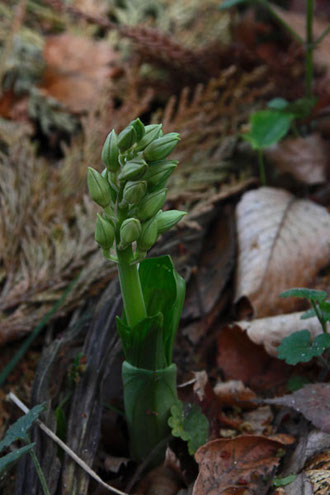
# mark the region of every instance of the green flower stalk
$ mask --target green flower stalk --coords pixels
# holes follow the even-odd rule
[[[123,314],[121,318],[117,317],[117,329],[122,341],[125,358],[123,365],[124,404],[130,436],[130,448],[132,457],[141,462],[157,445],[164,445],[157,460],[161,460],[165,450],[164,443],[170,432],[168,421],[170,410],[177,400],[176,383],[176,366],[172,362],[173,345],[183,305],[185,293],[185,282],[176,271],[170,257],[146,258],[147,252],[155,243],[160,235],[178,223],[186,213],[177,210],[163,211],[167,191],[166,182],[175,169],[178,162],[167,159],[180,139],[177,133],[163,134],[161,124],[144,126],[140,119],[136,119],[117,136],[114,130],[108,134],[102,152],[102,161],[106,167],[101,174],[90,167],[88,173],[88,185],[91,198],[104,210],[97,218],[95,238],[102,249],[105,257],[117,263],[123,303]]]

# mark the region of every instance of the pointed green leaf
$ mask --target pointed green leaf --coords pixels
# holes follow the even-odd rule
[[[20,459],[23,456],[34,448],[35,444],[36,443],[31,443],[8,454],[0,458],[0,475],[4,471],[10,469],[16,461]]]
[[[18,419],[7,431],[4,438],[0,443],[0,451],[6,447],[8,447],[14,442],[18,440],[24,440],[29,430],[35,421],[41,413],[46,407],[45,403],[34,407],[26,414]]]
[[[293,482],[297,477],[297,475],[296,474],[292,474],[285,477],[279,478],[281,477],[275,478],[273,480],[273,485],[274,487],[278,487],[285,486]]]

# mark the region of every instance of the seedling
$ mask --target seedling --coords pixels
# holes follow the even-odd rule
[[[41,413],[45,408],[45,404],[42,405],[38,405],[33,408],[26,414],[20,418],[9,428],[4,437],[0,442],[0,453],[6,448],[10,447],[18,441],[22,441],[25,445],[7,454],[0,458],[0,474],[8,470],[22,457],[29,452],[37,472],[43,491],[44,495],[51,495],[43,472],[34,450],[35,444],[31,442],[29,435],[29,431],[33,424]]]
[[[125,358],[122,369],[125,412],[130,435],[131,456],[137,460],[142,460],[170,434],[168,420],[171,407],[177,403],[176,380],[176,366],[172,362],[173,345],[183,305],[185,293],[185,282],[175,269],[170,256],[163,256],[156,258],[146,258],[147,251],[153,246],[160,235],[173,227],[186,213],[178,210],[162,211],[167,192],[166,183],[179,162],[167,158],[180,139],[177,133],[163,134],[161,124],[144,126],[140,119],[132,121],[117,137],[114,129],[108,134],[102,152],[102,157],[105,167],[101,174],[90,167],[88,173],[88,185],[91,198],[103,209],[103,214],[98,214],[95,237],[106,258],[117,263],[124,308],[122,318],[116,317],[117,329],[122,341]]]
[[[242,137],[250,143],[253,149],[257,150],[258,154],[259,169],[260,179],[262,184],[266,184],[263,155],[264,149],[275,144],[285,137],[292,126],[294,132],[297,133],[294,123],[294,119],[301,119],[309,116],[316,102],[312,89],[313,79],[313,53],[316,47],[330,31],[330,23],[317,40],[313,40],[313,28],[314,0],[307,0],[306,9],[306,36],[304,40],[273,8],[271,4],[268,0],[225,0],[220,7],[221,10],[235,6],[239,4],[250,3],[264,7],[290,34],[293,38],[305,47],[305,97],[297,100],[290,104],[285,100],[281,98],[276,98],[268,103],[268,110],[264,110],[254,113],[250,118],[250,131]]]
[[[293,297],[304,298],[311,302],[312,308],[305,312],[301,317],[302,320],[314,317],[318,317],[323,333],[312,339],[310,331],[305,329],[292,333],[289,337],[285,337],[278,348],[278,357],[286,361],[288,364],[293,365],[303,362],[307,362],[316,357],[322,356],[325,351],[330,348],[330,335],[327,330],[327,324],[330,320],[330,300],[326,300],[328,294],[324,291],[302,288],[295,288],[282,293],[279,297]]]

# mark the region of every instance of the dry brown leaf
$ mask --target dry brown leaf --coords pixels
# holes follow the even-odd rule
[[[263,435],[262,434],[267,434],[267,430],[273,419],[273,414],[270,406],[263,406],[256,409],[252,411],[247,412],[243,415],[245,431],[250,433]]]
[[[225,382],[217,382],[214,388],[214,392],[216,396],[220,401],[222,405],[227,406],[238,406],[245,409],[255,408],[256,404],[254,401],[257,397],[255,393],[249,388],[245,386],[241,380],[229,380]]]
[[[44,50],[44,56],[47,66],[45,70],[42,86],[43,92],[49,96],[53,97],[62,103],[73,112],[80,112],[94,109],[101,93],[109,79],[111,72],[110,63],[116,59],[116,55],[110,45],[106,42],[94,41],[86,37],[78,36],[69,33],[65,33],[60,35],[50,36],[46,39]]]
[[[262,317],[274,315],[280,312],[287,313],[299,309],[296,298],[280,299],[279,295],[282,291],[295,287],[311,287],[319,270],[328,264],[330,259],[330,217],[326,209],[307,200],[299,200],[286,190],[263,187],[246,193],[237,206],[236,216],[239,248],[235,298],[236,303],[248,300],[255,316]]]
[[[252,342],[244,332],[237,326],[227,326],[221,330],[218,340],[217,366],[223,371],[226,380],[230,379],[239,380],[253,389],[257,391],[274,390],[278,387],[285,385],[291,373],[292,367],[286,364],[282,361],[269,356],[266,352],[263,347]]]
[[[151,471],[139,482],[138,486],[134,489],[134,493],[138,494],[149,495],[176,495],[183,486],[182,480],[181,480],[179,475],[176,471],[165,466],[161,466],[156,468]]]
[[[272,474],[273,468],[279,464],[280,460],[280,453],[285,445],[282,442],[271,440],[264,436],[258,435],[243,435],[233,439],[218,439],[210,442],[199,448],[195,455],[195,458],[199,465],[199,473],[193,489],[193,495],[240,495],[245,493],[257,495],[263,492],[263,488],[267,485],[269,476]]]
[[[293,176],[297,180],[307,184],[316,184],[326,182],[326,168],[328,160],[329,150],[327,143],[321,138],[319,134],[314,134],[306,137],[295,137],[287,139],[266,150],[265,154],[276,166],[280,172],[288,173]]]
[[[326,433],[330,433],[330,384],[324,383],[318,383],[316,384],[310,384],[305,386],[292,394],[265,400],[266,404],[280,405],[292,408],[304,415],[309,420],[318,428]]]
[[[241,329],[245,331],[251,341],[258,345],[263,345],[269,355],[276,357],[277,355],[277,348],[280,344],[282,339],[290,335],[295,332],[305,329],[309,330],[313,338],[322,333],[322,329],[318,320],[316,317],[305,320],[300,320],[304,312],[296,312],[288,314],[269,317],[256,319],[251,321],[241,321],[236,323]]]

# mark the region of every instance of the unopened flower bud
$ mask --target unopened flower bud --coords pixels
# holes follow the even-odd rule
[[[115,233],[114,227],[111,222],[99,214],[98,213],[96,224],[95,239],[98,244],[104,249],[109,250],[112,246],[114,241]]]
[[[117,141],[117,135],[113,129],[108,135],[103,146],[101,157],[103,162],[106,166],[108,170],[112,172],[116,172],[119,170],[120,166],[118,159],[119,151]]]
[[[117,198],[118,190],[117,186],[112,182],[111,178],[111,174],[106,167],[101,173],[102,177],[106,179],[109,185],[111,197],[112,202],[115,203]]]
[[[157,222],[156,218],[152,218],[146,222],[142,225],[142,229],[141,234],[137,242],[137,249],[140,251],[145,252],[149,250],[155,243],[158,235]]]
[[[144,151],[143,155],[146,161],[151,162],[165,159],[173,150],[176,145],[180,139],[178,133],[169,133],[165,135],[156,139],[147,146]]]
[[[160,234],[164,232],[169,230],[180,221],[183,216],[187,213],[182,211],[176,210],[169,210],[167,211],[163,211],[158,214],[156,218],[158,234]]]
[[[156,186],[162,183],[167,180],[170,175],[172,174],[178,163],[178,161],[170,160],[162,160],[157,162],[153,162],[143,177],[151,186]]]
[[[111,193],[109,184],[106,178],[102,177],[101,173],[90,167],[88,169],[88,175],[87,179],[89,192],[92,199],[96,203],[104,208],[110,204],[111,200]]]
[[[127,162],[122,169],[118,177],[121,180],[132,180],[140,178],[146,171],[148,167],[146,161],[141,158],[136,158]]]
[[[143,137],[139,143],[138,144],[136,150],[139,151],[144,150],[149,144],[160,136],[161,132],[162,124],[153,124],[145,126],[145,133]]]
[[[144,196],[146,192],[147,186],[147,182],[145,181],[128,181],[125,185],[123,192],[123,199],[129,203],[131,204],[138,205]]]
[[[161,209],[165,202],[167,189],[165,188],[147,195],[141,201],[136,210],[136,216],[142,221],[146,220],[152,217]]]
[[[129,246],[132,242],[137,241],[141,233],[141,225],[139,220],[135,218],[127,218],[122,224],[120,228],[120,243],[117,249],[124,249]]]
[[[123,152],[127,150],[136,142],[137,138],[136,132],[134,128],[130,125],[126,128],[119,134],[117,143],[119,148],[121,152]]]
[[[137,137],[137,141],[140,141],[143,137],[145,133],[145,129],[144,125],[138,117],[137,119],[136,119],[129,124],[135,129],[135,130]]]

